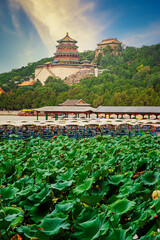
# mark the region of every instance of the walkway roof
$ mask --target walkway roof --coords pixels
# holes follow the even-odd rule
[[[79,113],[94,112],[96,109],[92,107],[88,106],[90,107],[84,106],[86,107],[82,106],[47,106],[39,108],[35,109],[31,109],[37,112],[53,112],[68,113],[66,112],[71,113]]]
[[[137,113],[151,114],[149,113],[154,114],[160,114],[160,107],[150,106],[132,106],[134,107],[130,106],[99,106],[95,111],[95,113],[121,113],[125,114],[130,113],[136,113],[139,114]]]

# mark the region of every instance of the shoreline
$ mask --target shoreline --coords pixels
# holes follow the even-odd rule
[[[18,116],[18,113],[19,111],[14,110],[16,111],[11,110],[7,111],[8,110],[4,111],[0,111],[0,115],[11,115]]]

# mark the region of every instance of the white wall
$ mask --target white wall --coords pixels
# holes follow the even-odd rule
[[[40,79],[39,80],[44,86],[44,83],[49,76],[51,76],[55,75],[55,77],[58,77],[62,79],[63,80],[67,77],[78,72],[80,69],[81,68],[71,67],[65,67],[53,66],[48,69],[46,67],[40,68],[36,68],[35,71],[35,80],[36,80]],[[52,71],[53,75],[51,73]]]
[[[71,67],[58,67],[60,66],[54,67],[52,66],[50,69],[53,73],[55,75],[63,80],[67,77],[78,72],[80,69],[81,68]]]
[[[44,83],[49,76],[53,76],[48,70],[47,68],[43,67],[44,68],[39,68],[35,69],[35,80],[39,80],[42,84],[43,86],[44,84]]]

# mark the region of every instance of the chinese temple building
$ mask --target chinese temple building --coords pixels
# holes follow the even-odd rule
[[[35,81],[33,80],[28,80],[30,81],[25,81],[20,84],[17,85],[21,87],[22,86],[31,86],[35,84]]]
[[[68,32],[65,37],[63,39],[56,41],[60,44],[57,46],[57,50],[55,54],[55,59],[53,63],[56,64],[60,65],[61,64],[72,65],[76,65],[80,63],[78,49],[77,51],[78,47],[76,45],[77,41],[69,37]]]
[[[103,53],[103,49],[108,48],[106,47],[110,47],[112,51],[113,50],[119,50],[122,44],[122,42],[119,42],[117,38],[111,38],[103,40],[98,44],[96,45],[98,46],[95,53],[95,58],[98,58],[96,57],[100,54],[98,53]]]
[[[55,54],[55,58],[53,62],[49,62],[43,65],[38,66],[35,70],[35,80],[39,80],[43,85],[49,76],[54,76],[52,77],[61,78],[63,81],[65,78],[65,83],[71,84],[74,83],[78,82],[77,78],[80,80],[82,78],[86,75],[86,71],[88,73],[94,67],[87,61],[83,61],[85,62],[81,63],[79,57],[78,46],[76,45],[77,41],[71,38],[67,32],[65,37],[57,41],[59,43],[56,47],[57,49]],[[69,77],[70,77],[68,83],[67,80],[68,76]],[[73,80],[76,79],[76,81]],[[77,76],[78,73],[78,78]]]
[[[1,87],[0,88],[0,95],[3,93],[5,93]]]

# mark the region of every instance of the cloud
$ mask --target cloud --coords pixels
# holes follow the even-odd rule
[[[11,8],[15,7],[16,11],[19,8],[17,4],[22,7],[35,27],[41,38],[43,42],[48,49],[51,55],[53,55],[53,50],[55,50],[56,40],[63,38],[68,31],[71,37],[78,40],[78,44],[80,48],[80,51],[90,49],[95,49],[97,42],[100,38],[101,33],[114,22],[114,18],[110,16],[112,12],[96,13],[96,4],[98,4],[97,0],[93,1],[89,0],[44,0],[9,0],[11,4]],[[16,19],[12,18],[14,24],[17,28],[19,27],[17,24]]]
[[[123,39],[122,37],[122,41],[125,45],[130,46],[140,47],[144,45],[149,45],[156,44],[160,42],[160,30],[159,25],[160,27],[160,22],[152,22],[147,28],[139,30],[138,34],[137,32],[128,33],[130,32],[128,32],[126,36]]]

